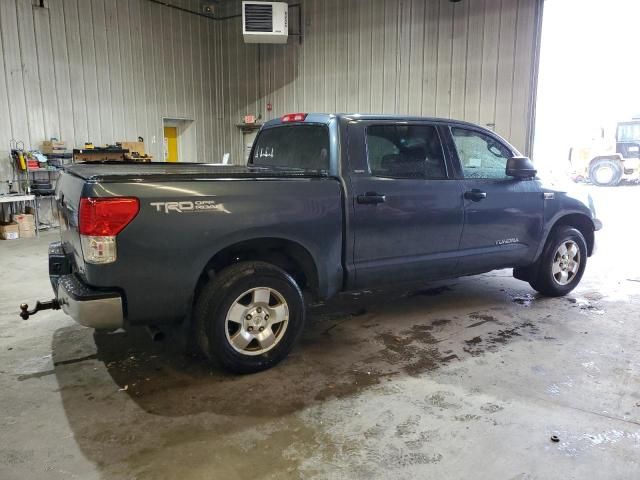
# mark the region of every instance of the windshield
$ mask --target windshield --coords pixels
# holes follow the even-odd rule
[[[625,142],[640,141],[640,122],[635,123],[622,123],[618,125],[617,134],[617,142]]]
[[[252,165],[270,167],[291,168],[315,171],[324,171],[329,170],[329,148],[328,129],[325,125],[301,124],[265,128],[256,139],[252,157],[248,163]]]

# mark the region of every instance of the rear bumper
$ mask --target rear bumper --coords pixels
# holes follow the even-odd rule
[[[79,324],[96,329],[114,329],[121,328],[124,322],[121,296],[114,292],[104,292],[91,289],[85,285],[73,275],[61,276],[58,283],[57,298],[62,310]]]
[[[62,310],[79,324],[96,329],[115,329],[123,327],[124,321],[122,297],[119,292],[99,290],[89,287],[71,272],[71,267],[67,265],[63,250],[59,243],[50,244],[49,252],[50,278],[53,289]]]

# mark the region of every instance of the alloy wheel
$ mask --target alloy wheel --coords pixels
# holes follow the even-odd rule
[[[566,240],[560,244],[556,251],[553,259],[552,274],[556,283],[563,286],[567,285],[573,281],[579,271],[581,259],[580,249],[574,241],[570,240]]]
[[[273,288],[265,287],[256,287],[242,293],[232,304],[227,313],[226,320],[226,335],[230,345],[237,351],[245,355],[259,355],[267,352],[274,348],[283,338],[289,322],[289,308],[282,294]]]

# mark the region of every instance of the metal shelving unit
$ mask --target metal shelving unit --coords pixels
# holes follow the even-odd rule
[[[27,163],[27,153],[24,149],[24,141],[10,140],[10,155],[9,159],[12,171],[11,179],[9,179],[10,193],[0,196],[0,204],[4,207],[5,203],[9,205],[9,214],[16,213],[13,205],[22,203],[24,208],[24,202],[32,203],[36,222],[36,234],[42,230],[60,227],[55,220],[59,217],[56,213],[57,206],[55,202],[55,186],[60,173],[66,164],[74,162],[71,151],[59,154],[44,154],[49,161],[53,160],[54,165],[47,168],[35,168],[23,170],[17,164],[17,159],[21,153]],[[39,212],[41,203],[44,199],[48,199],[51,213],[51,223],[41,223]],[[34,187],[43,182],[52,185],[45,193]]]

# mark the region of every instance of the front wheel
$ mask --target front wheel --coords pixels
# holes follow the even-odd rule
[[[197,300],[194,312],[197,341],[202,352],[209,358],[218,362],[226,369],[238,373],[251,373],[270,368],[287,356],[301,334],[305,321],[305,312],[303,296],[297,284],[289,274],[276,266],[263,262],[242,262],[222,270],[203,288]]]
[[[612,159],[601,159],[594,162],[590,168],[589,173],[590,182],[598,186],[615,186],[619,184],[623,174],[623,170],[620,164],[616,161]]]
[[[587,261],[587,246],[584,237],[580,231],[569,226],[563,226],[554,230],[550,236],[540,258],[536,276],[529,282],[532,287],[543,295],[553,297],[564,296],[573,290],[579,283],[585,270]]]

